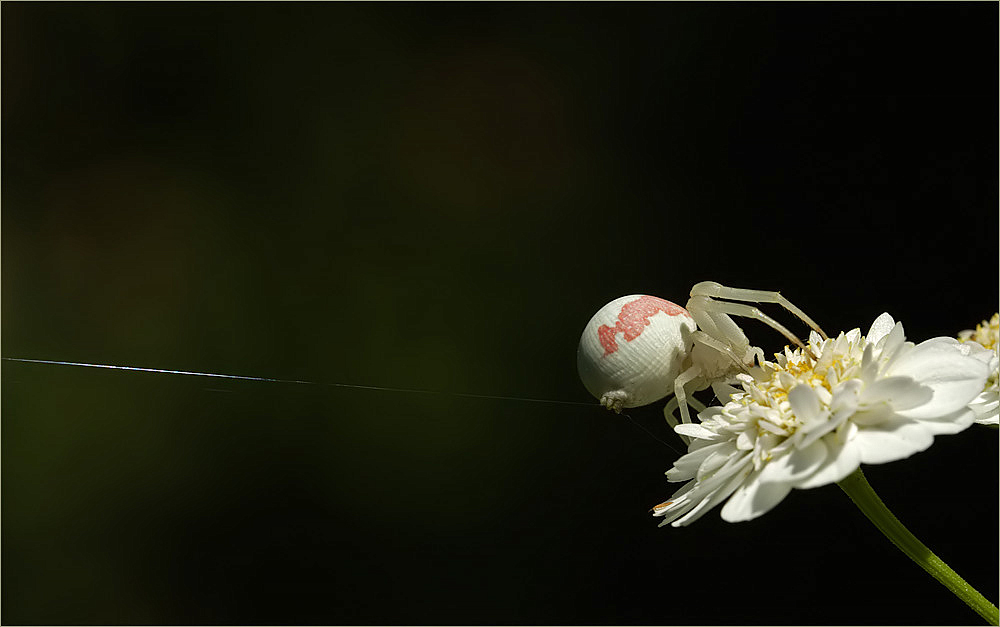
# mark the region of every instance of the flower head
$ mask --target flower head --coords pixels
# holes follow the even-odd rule
[[[994,314],[988,322],[984,320],[975,330],[966,330],[959,333],[958,337],[960,342],[967,343],[974,347],[978,345],[984,347],[984,351],[974,350],[974,354],[983,360],[988,365],[990,372],[989,377],[981,393],[968,405],[977,415],[975,422],[982,424],[1000,425],[1000,384],[998,384],[998,370],[1000,370],[1000,314]]]
[[[669,501],[653,507],[653,514],[676,526],[687,525],[727,498],[720,515],[729,522],[749,520],[768,512],[794,488],[812,488],[840,481],[864,463],[883,463],[904,458],[930,447],[935,435],[956,433],[971,425],[976,414],[967,405],[982,390],[989,373],[985,362],[974,356],[972,347],[950,338],[935,338],[917,345],[905,340],[902,325],[883,313],[864,337],[858,328],[825,341],[813,332],[806,350],[788,348],[775,359],[738,376],[739,388],[723,385],[712,386],[724,405],[709,408],[699,414],[700,424],[679,424],[674,431],[692,438],[688,453],[676,461],[666,477],[672,482],[688,481]]]

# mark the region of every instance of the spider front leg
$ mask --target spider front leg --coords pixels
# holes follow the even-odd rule
[[[716,300],[707,296],[695,295],[690,298],[686,306],[702,328],[702,321],[695,312],[701,313],[705,317],[711,317],[718,325],[725,324],[736,325],[729,316],[733,315],[757,319],[777,331],[792,343],[801,348],[805,349],[805,344],[794,334],[782,325],[755,307],[743,304]]]
[[[777,291],[758,290],[728,287],[712,281],[707,281],[696,284],[690,292],[691,297],[704,296],[711,300],[722,298],[737,301],[756,303],[773,303],[779,305],[797,317],[824,339],[829,339],[824,331],[800,309]],[[753,310],[749,313],[734,313],[734,315],[745,315],[756,318],[781,332],[775,322],[754,307],[745,307],[742,311]]]

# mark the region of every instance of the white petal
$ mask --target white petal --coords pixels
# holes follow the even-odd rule
[[[909,409],[898,411],[900,415],[916,419],[933,418],[949,414],[965,406],[982,391],[989,373],[988,368],[979,360],[974,357],[963,355],[956,342],[951,342],[949,338],[936,338],[922,343],[900,358],[885,374],[893,376],[910,376],[918,383],[929,387],[933,393],[932,398],[927,402]]]
[[[976,420],[976,423],[984,425],[1000,425],[1000,404],[994,409],[996,410],[989,413],[984,413],[981,417]]]
[[[762,469],[759,481],[763,483],[779,482],[794,483],[812,474],[827,460],[827,447],[823,440],[817,440],[807,447],[799,449],[793,449],[788,453],[772,460]]]
[[[1000,350],[1000,345],[994,350],[986,349],[976,342],[971,341],[960,344],[960,346],[967,349],[967,354],[976,358],[990,366],[991,371],[997,367],[992,363],[997,357],[997,350]]]
[[[732,395],[744,393],[744,390],[736,388],[728,384],[720,382],[714,382],[711,387],[717,399],[723,404],[728,403]]]
[[[831,435],[831,437],[836,437],[838,443],[847,443],[852,442],[855,438],[860,428],[851,420],[845,420]]]
[[[784,499],[791,490],[791,486],[787,483],[761,483],[759,476],[742,484],[729,499],[721,511],[721,517],[728,522],[740,522],[754,519],[764,514]]]
[[[783,389],[788,390],[799,383],[796,378],[792,375],[786,371],[782,370],[777,373],[779,383]]]
[[[890,332],[879,342],[881,351],[880,357],[884,361],[890,361],[897,356],[898,351],[905,345],[905,335],[903,329],[902,323],[897,322]]]
[[[933,419],[924,419],[920,421],[921,425],[934,435],[945,434],[954,434],[963,431],[976,421],[976,413],[970,408],[964,408],[945,416]]]
[[[895,324],[892,316],[887,313],[883,313],[875,320],[865,337],[870,344],[875,344],[891,331]]]
[[[995,390],[990,390],[982,393],[968,406],[975,412],[976,416],[975,422],[979,424],[990,425],[995,425],[1000,424],[1000,394]]]
[[[915,382],[913,378],[908,376],[892,376],[878,379],[863,389],[859,401],[861,405],[877,404],[888,401],[895,410],[909,409],[929,402],[933,396],[932,390]]]
[[[773,434],[780,436],[787,436],[788,432],[784,429],[768,420],[758,420],[757,426]]]
[[[858,375],[863,382],[870,383],[876,380],[878,375],[879,365],[874,356],[874,346],[871,344],[867,344],[863,352],[861,368]]]
[[[750,467],[748,463],[747,469],[732,477],[727,483],[723,485],[710,496],[702,501],[697,507],[692,509],[687,515],[673,523],[673,526],[678,527],[687,525],[695,521],[727,497],[742,484],[749,472]]]
[[[843,409],[849,408],[852,410],[856,409],[858,404],[859,393],[863,385],[862,382],[856,379],[851,379],[839,384],[834,389],[830,405],[830,410],[835,413]]]
[[[905,458],[928,448],[933,442],[933,434],[919,422],[899,416],[894,416],[878,425],[859,429],[853,440],[860,453],[860,459],[862,463],[874,464],[890,462]]]
[[[709,443],[709,445],[690,451],[674,462],[673,467],[666,474],[669,481],[674,482],[684,481],[695,477],[698,469],[706,458],[714,452],[718,451],[722,447],[731,447],[731,443],[724,440],[723,442]]]
[[[680,424],[674,427],[675,432],[679,434],[701,439],[717,439],[721,436],[711,431],[710,431],[699,424],[691,423],[687,423],[683,424]]]
[[[809,424],[817,421],[821,418],[820,413],[820,402],[818,397],[814,390],[808,385],[804,384],[800,384],[791,389],[788,393],[788,400],[791,406],[792,411],[796,417],[804,423]]]
[[[824,439],[828,449],[826,461],[810,476],[798,482],[794,487],[802,489],[809,489],[837,482],[846,477],[860,466],[861,458],[860,449],[851,441],[842,444],[834,435]]]
[[[702,482],[725,466],[729,462],[733,459],[734,455],[742,454],[742,452],[731,446],[732,442],[727,442],[730,446],[718,449],[705,458],[699,467],[695,478]]]
[[[852,405],[844,405],[832,413],[828,419],[822,424],[809,430],[808,434],[800,441],[799,446],[803,448],[808,446],[831,431],[839,427],[846,420],[854,415],[856,410]]]
[[[736,488],[751,471],[750,454],[745,454],[734,458],[716,473],[705,481],[693,481],[694,487],[685,497],[678,510],[668,515],[665,523],[677,519],[672,526],[681,526],[695,520],[728,495]]]
[[[741,432],[737,438],[736,445],[739,450],[753,450],[756,440],[756,431],[747,429]]]
[[[851,416],[851,421],[855,424],[861,427],[869,427],[876,426],[896,416],[897,415],[888,403],[881,403],[876,405],[870,405],[866,407],[861,407]]]
[[[664,516],[664,519],[659,526],[666,525],[692,509],[700,500],[691,498],[688,494],[679,496],[675,496],[663,507],[654,508],[654,516]],[[693,485],[696,487],[697,482],[692,481],[687,485]]]
[[[690,442],[688,452],[690,453],[703,448],[715,446],[724,442],[726,440],[715,439],[717,440],[699,439],[695,439]]]
[[[736,452],[739,454],[731,455],[726,463],[721,467],[716,469],[714,473],[702,479],[697,480],[696,491],[704,495],[712,493],[729,480],[734,474],[738,474],[749,464],[751,457],[750,453]]]
[[[695,487],[696,482],[692,481],[686,484],[676,491],[673,494],[668,501],[658,504],[652,508],[653,514],[655,516],[662,516],[666,514],[671,510],[678,506],[678,502]]]

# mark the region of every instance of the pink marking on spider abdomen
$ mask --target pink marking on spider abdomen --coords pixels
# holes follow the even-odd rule
[[[670,316],[681,315],[690,316],[687,310],[669,301],[651,296],[643,296],[624,305],[619,314],[615,326],[602,325],[598,329],[598,338],[605,351],[603,356],[607,356],[619,350],[615,335],[622,333],[626,341],[631,341],[637,338],[650,323],[650,318],[657,313],[662,312]]]

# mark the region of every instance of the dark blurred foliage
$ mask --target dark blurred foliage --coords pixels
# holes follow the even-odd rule
[[[601,304],[623,294],[649,293],[681,302],[700,279],[783,292],[830,331],[866,328],[882,310],[894,314],[915,341],[971,327],[997,310],[997,5],[993,3],[707,4],[2,3],[2,356],[96,362],[479,394],[587,401],[574,369],[578,333]],[[733,526],[712,512],[689,529],[659,528],[646,510],[676,489],[661,476],[677,455],[620,417],[592,408],[424,394],[229,381],[3,362],[3,623],[491,624],[963,624],[980,620],[880,536],[835,486],[796,493],[761,519]],[[906,461],[866,469],[871,483],[911,529],[988,597],[997,599],[997,433],[975,426]],[[679,448],[654,405],[631,412],[634,419]],[[750,338],[771,351],[780,348],[778,337],[747,322]]]

